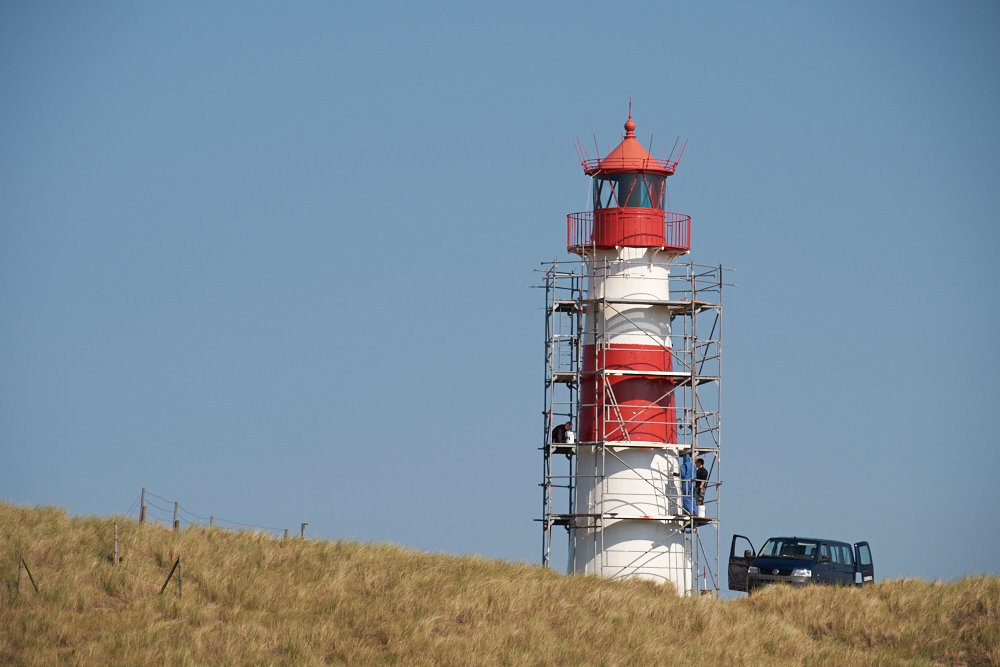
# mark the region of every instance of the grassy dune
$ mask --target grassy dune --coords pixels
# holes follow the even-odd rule
[[[321,663],[512,664],[949,664],[1000,665],[1000,577],[976,577],[945,584],[908,580],[892,581],[861,589],[770,589],[736,601],[677,597],[670,589],[646,582],[623,582],[564,576],[532,566],[478,558],[426,554],[387,545],[275,539],[259,535],[194,527],[176,534],[160,525],[140,525],[123,517],[69,519],[61,509],[16,507],[0,503],[0,664],[50,664],[60,662],[92,664],[316,664]],[[162,595],[158,593],[178,554],[182,564],[182,597],[173,580]],[[25,574],[17,591],[18,557],[22,554],[41,590],[36,594]],[[114,522],[118,521],[123,564],[112,564]]]

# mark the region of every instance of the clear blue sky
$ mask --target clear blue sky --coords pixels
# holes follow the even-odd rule
[[[310,536],[395,542],[420,549],[539,561],[543,318],[535,271],[541,261],[565,258],[565,214],[586,208],[586,185],[572,141],[616,145],[631,97],[638,136],[658,153],[680,136],[689,143],[670,190],[670,208],[693,216],[693,260],[736,268],[725,311],[722,535],[812,534],[872,542],[879,577],[955,578],[967,573],[1000,573],[998,391],[996,254],[1000,239],[1000,5],[994,2],[682,3],[297,3],[5,2],[0,17],[0,498],[17,504],[60,505],[77,515],[132,512],[142,486],[198,515],[293,530],[308,520]]]

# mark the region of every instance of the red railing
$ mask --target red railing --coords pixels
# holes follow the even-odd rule
[[[581,164],[586,174],[591,175],[599,171],[602,167],[607,171],[645,169],[665,172],[670,175],[674,174],[679,160],[669,159],[660,159],[650,156],[638,165],[634,160],[622,160],[620,164],[616,164],[614,159],[588,158],[581,159]]]
[[[598,210],[596,230],[593,211],[574,213],[567,215],[567,251],[579,254],[588,247],[605,248],[620,246],[641,247],[657,247],[676,252],[686,252],[690,250],[690,215],[660,211],[655,209],[616,208]]]

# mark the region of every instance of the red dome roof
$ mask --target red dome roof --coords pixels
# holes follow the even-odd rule
[[[676,160],[663,160],[655,158],[641,145],[635,137],[635,131],[636,125],[630,114],[624,126],[626,133],[621,143],[603,159],[588,159],[583,162],[583,167],[586,174],[592,176],[600,172],[609,173],[632,171],[641,171],[659,173],[670,175],[674,173],[676,166]]]

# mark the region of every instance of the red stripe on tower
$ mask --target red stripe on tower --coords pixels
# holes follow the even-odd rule
[[[677,443],[677,426],[674,411],[674,379],[661,375],[672,372],[671,350],[662,346],[617,344],[611,344],[598,349],[593,345],[585,345],[583,349],[583,376],[579,427],[582,441],[617,441],[663,443]]]

